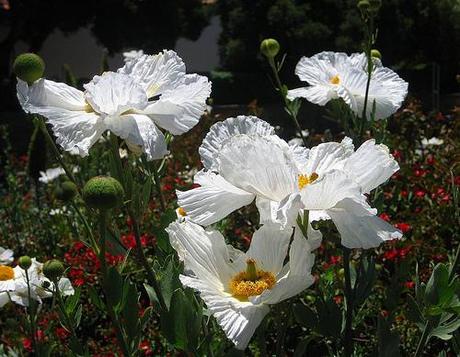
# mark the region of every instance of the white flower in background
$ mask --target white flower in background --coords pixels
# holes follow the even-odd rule
[[[428,140],[427,138],[423,138],[421,141],[421,144],[422,148],[425,148],[429,146],[439,146],[443,144],[444,144],[444,140],[434,137],[433,137]]]
[[[324,105],[333,99],[342,98],[355,114],[359,116],[363,115],[366,87],[368,78],[365,54],[353,54],[349,56],[344,53],[322,52],[311,57],[302,57],[298,63],[295,72],[301,80],[307,82],[310,86],[289,90],[287,95],[290,100],[301,97],[315,104]],[[366,117],[370,119],[375,101],[375,119],[383,119],[388,117],[398,110],[407,94],[409,84],[403,80],[392,70],[382,66],[380,60],[375,59],[369,88],[368,103],[366,110]]]
[[[47,171],[40,171],[39,174],[40,174],[39,181],[46,184],[51,182],[55,180],[57,178],[62,175],[65,175],[65,171],[63,168],[59,167],[54,167],[56,168],[52,168],[45,170]],[[77,173],[80,169],[78,167],[74,167],[72,170],[73,173]]]
[[[255,199],[260,215],[261,223],[275,221],[284,225],[295,226],[296,217],[304,210],[309,210],[309,222],[332,218],[341,236],[343,245],[350,248],[365,248],[376,247],[383,241],[402,237],[401,233],[388,223],[376,216],[376,210],[370,208],[364,195],[386,181],[400,168],[384,145],[376,145],[374,140],[367,140],[356,152],[350,138],[346,138],[340,143],[333,142],[321,144],[309,150],[303,147],[291,146],[273,134],[274,130],[269,124],[255,117],[241,117],[231,118],[212,126],[199,149],[204,169],[195,175],[195,182],[201,186],[184,192],[177,191],[178,203],[185,211],[190,220],[205,226],[217,222],[232,212],[250,203]],[[307,232],[313,247],[319,246],[321,233],[313,229],[309,223]]]
[[[0,265],[5,265],[9,264],[13,262],[14,253],[12,250],[3,248],[4,247],[0,247]]]
[[[171,244],[184,264],[186,275],[180,275],[181,284],[197,290],[209,310],[230,340],[240,349],[245,349],[257,327],[269,311],[268,305],[275,304],[298,294],[315,282],[311,274],[314,257],[307,242],[303,237],[296,234],[290,247],[292,228],[283,229],[280,225],[272,224],[264,225],[254,233],[249,250],[245,253],[227,245],[221,233],[214,230],[205,230],[198,225],[185,220],[185,222],[172,222],[167,229]],[[289,255],[289,262],[283,266],[284,260]]]
[[[10,301],[23,306],[28,306],[29,302],[27,281],[25,271],[18,266],[14,268],[4,265],[0,265],[0,307]],[[33,257],[31,266],[27,271],[29,278],[31,299],[35,300],[41,304],[42,299],[52,297],[51,291],[54,289],[53,283],[42,274],[43,264],[38,262]],[[74,290],[68,278],[61,278],[58,283],[61,294],[66,295],[74,295]]]
[[[132,60],[137,58],[143,55],[144,54],[143,50],[131,50],[129,51],[123,52],[123,59],[125,63]]]
[[[195,74],[186,74],[184,64],[174,51],[165,51],[155,55],[143,55],[128,62],[116,72],[106,72],[84,85],[85,92],[78,90],[63,83],[59,83],[44,79],[39,79],[30,86],[18,78],[17,93],[20,104],[26,112],[43,115],[52,126],[58,144],[68,151],[78,150],[80,156],[86,156],[91,146],[96,143],[103,133],[107,130],[125,140],[128,147],[133,150],[145,152],[149,160],[160,159],[167,154],[166,141],[160,127],[175,135],[183,134],[197,124],[206,107],[206,101],[211,91],[211,84],[206,77]]]

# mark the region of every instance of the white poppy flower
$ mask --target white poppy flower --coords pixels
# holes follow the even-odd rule
[[[8,301],[11,301],[23,306],[28,306],[29,302],[29,293],[25,271],[18,266],[14,268],[0,264],[0,308],[8,296]],[[35,300],[41,303],[42,299],[52,297],[53,284],[49,279],[45,277],[42,271],[43,267],[43,264],[38,262],[33,257],[31,266],[27,271],[29,278],[30,291],[31,299]],[[60,292],[64,295],[70,295],[74,294],[74,290],[68,278],[62,278],[58,281]]]
[[[174,51],[165,51],[153,56],[143,55],[128,62],[116,72],[106,72],[84,85],[85,91],[83,92],[65,84],[43,79],[38,80],[30,86],[18,78],[17,93],[20,104],[26,112],[39,114],[45,117],[52,126],[58,143],[67,151],[78,151],[81,156],[86,156],[91,146],[96,143],[103,133],[108,130],[123,139],[130,149],[145,152],[149,160],[160,159],[168,153],[164,136],[158,126],[176,135],[183,134],[197,124],[206,107],[206,100],[211,91],[211,84],[205,77],[194,74],[185,74],[185,65]]]
[[[12,250],[3,248],[4,247],[0,247],[0,264],[5,265],[9,264],[13,262],[14,253]]]
[[[227,245],[221,233],[214,230],[205,230],[200,226],[185,220],[185,222],[172,222],[167,229],[171,244],[177,252],[179,257],[184,263],[185,275],[180,275],[181,284],[192,288],[199,292],[207,307],[227,336],[239,349],[245,349],[257,327],[269,311],[268,305],[275,304],[298,294],[315,282],[311,274],[314,257],[307,242],[303,237],[296,234],[290,248],[291,228],[283,229],[280,225],[272,224],[264,225],[254,233],[249,250],[245,253]],[[289,254],[289,262],[283,266],[284,260]]]
[[[309,150],[299,146],[290,146],[274,134],[269,124],[255,117],[239,116],[213,125],[204,140],[199,150],[205,169],[195,175],[195,182],[201,186],[185,192],[177,191],[179,206],[184,209],[189,219],[201,225],[208,225],[217,222],[232,212],[256,200],[262,223],[275,221],[284,225],[295,226],[297,215],[308,209],[310,222],[322,219],[333,219],[342,237],[342,244],[350,248],[368,248],[378,246],[382,241],[402,237],[398,230],[376,216],[376,211],[368,206],[364,195],[386,181],[400,168],[384,145],[376,145],[374,140],[368,140],[355,152],[351,139],[346,138],[340,143],[333,142],[321,144]],[[313,230],[309,223],[308,233],[312,246],[318,246],[321,239],[321,232]]]
[[[47,171],[40,171],[39,174],[40,174],[39,181],[46,184],[51,182],[55,180],[57,178],[62,175],[65,175],[65,171],[63,168],[59,167],[54,167],[56,168],[52,168],[45,170]],[[78,167],[74,167],[72,170],[73,173],[77,173],[80,169]]]
[[[287,97],[291,100],[301,97],[315,104],[324,105],[332,99],[342,98],[355,114],[359,116],[363,115],[366,87],[368,78],[366,54],[353,54],[349,57],[344,53],[322,52],[311,57],[302,57],[298,63],[295,72],[301,80],[307,82],[310,86],[289,90]],[[382,66],[380,60],[375,59],[369,90],[366,118],[370,118],[375,102],[375,119],[387,118],[398,110],[407,94],[408,84],[390,69]]]

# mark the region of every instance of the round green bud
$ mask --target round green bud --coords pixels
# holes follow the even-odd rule
[[[119,181],[111,177],[105,176],[98,176],[90,179],[85,185],[83,189],[83,198],[89,207],[101,210],[107,210],[121,205],[124,194],[123,188]]]
[[[46,277],[52,281],[56,280],[62,276],[65,270],[64,266],[63,266],[62,262],[56,259],[52,259],[44,263],[43,268],[43,273]]]
[[[371,6],[369,0],[360,0],[357,5],[357,6],[361,12],[366,12],[370,7]]]
[[[45,68],[45,64],[42,58],[37,55],[33,53],[25,53],[18,56],[15,60],[13,64],[13,70],[16,76],[29,84],[31,84],[42,77],[44,73]]]
[[[31,259],[29,256],[21,256],[18,260],[18,265],[24,270],[28,270],[32,264],[32,260]]]
[[[372,49],[371,52],[371,57],[381,59],[382,57],[382,56],[379,50],[376,49]]]
[[[55,189],[54,191],[55,197],[59,200],[66,202],[70,201],[76,196],[77,192],[77,187],[73,182],[69,181],[64,181],[63,183],[58,185]]]
[[[270,39],[265,39],[261,42],[260,46],[260,50],[262,54],[269,58],[274,58],[278,53],[280,49],[280,45],[276,39],[268,38]]]

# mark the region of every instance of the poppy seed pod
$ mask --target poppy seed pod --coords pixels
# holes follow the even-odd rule
[[[47,261],[43,266],[43,273],[46,277],[52,281],[59,278],[63,275],[65,269],[61,261],[60,261],[56,259],[54,259]]]
[[[83,197],[87,205],[93,208],[101,210],[106,210],[114,208],[118,206],[122,203],[124,192],[122,185],[114,178],[107,176],[98,176],[90,179],[85,185],[83,189]]]
[[[280,49],[280,45],[276,39],[268,38],[270,39],[265,39],[261,42],[260,49],[261,53],[264,55],[268,58],[274,58],[278,53]]]
[[[69,181],[64,181],[64,182],[56,187],[54,191],[55,197],[59,200],[66,202],[71,201],[75,196],[77,192],[77,187],[73,182]]]
[[[25,53],[18,56],[15,60],[13,64],[13,70],[16,76],[29,84],[31,84],[42,77],[44,73],[45,67],[45,63],[41,57],[33,53]]]
[[[32,264],[32,260],[31,259],[29,256],[21,256],[18,260],[18,265],[24,270],[28,270]]]

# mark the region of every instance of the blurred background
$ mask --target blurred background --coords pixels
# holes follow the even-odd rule
[[[302,55],[309,56],[324,50],[351,52],[360,51],[363,35],[360,15],[355,0],[172,0],[164,1],[142,0],[66,0],[0,0],[0,121],[11,126],[10,132],[20,151],[25,149],[31,125],[24,117],[17,103],[14,77],[10,70],[14,59],[21,52],[37,52],[46,62],[46,78],[76,83],[80,86],[105,69],[115,70],[124,64],[122,52],[141,49],[146,53],[152,54],[164,49],[175,49],[184,60],[188,71],[207,75],[213,82],[212,102],[214,111],[227,115],[247,112],[249,108],[273,124],[281,124],[287,120],[268,76],[268,67],[259,52],[259,42],[268,36],[278,39],[287,55],[282,74],[290,89],[301,84],[294,74],[294,67]],[[409,83],[410,96],[421,100],[426,111],[448,110],[460,102],[456,77],[459,72],[460,56],[460,0],[385,0],[379,15],[377,47],[382,52],[384,65],[392,68]],[[301,118],[305,127],[321,131],[332,126],[323,117],[322,108],[304,103]]]

